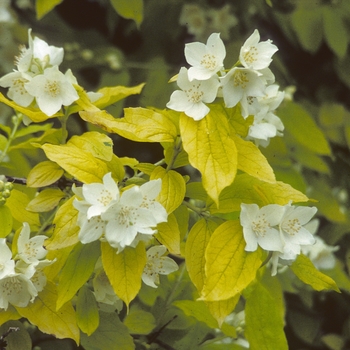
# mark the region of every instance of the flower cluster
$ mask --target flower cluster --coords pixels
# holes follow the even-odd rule
[[[13,185],[11,182],[7,182],[5,176],[1,175],[0,176],[0,205],[2,205],[6,203],[6,199],[10,197],[12,189],[13,189]]]
[[[303,246],[311,245],[315,243],[315,237],[305,226],[317,212],[317,207],[312,207],[292,206],[290,203],[284,206],[272,204],[260,208],[255,204],[246,204],[242,203],[241,208],[240,221],[243,228],[243,233],[246,244],[245,251],[255,251],[258,245],[265,250],[273,252],[272,259],[272,275],[275,275],[277,271],[277,265],[280,259],[286,261],[294,261],[297,255],[300,254]]]
[[[62,105],[67,106],[71,104],[79,98],[79,97],[73,85],[77,82],[70,69],[64,74],[59,71],[58,67],[62,62],[64,53],[63,48],[59,48],[54,46],[50,46],[44,41],[36,37],[32,39],[30,29],[28,33],[29,41],[29,48],[22,47],[20,55],[16,58],[16,70],[4,76],[0,80],[0,86],[9,88],[8,92],[8,96],[19,105],[23,107],[27,107],[34,103],[36,103],[40,110],[49,116],[53,115],[61,109]]]
[[[253,115],[254,121],[249,131],[248,138],[263,146],[267,146],[271,137],[280,136],[284,128],[283,123],[273,112],[284,99],[284,93],[279,90],[279,86],[274,83],[275,77],[269,68],[273,54],[279,49],[269,40],[260,42],[260,33],[256,29],[253,34],[249,37],[241,48],[238,62],[229,70],[224,69],[224,61],[226,54],[225,46],[218,33],[210,34],[206,44],[197,42],[186,44],[185,49],[185,58],[191,67],[187,69],[183,66],[178,74],[177,83],[181,90],[177,90],[173,92],[166,106],[171,109],[182,112],[196,120],[201,120],[209,113],[210,109],[206,104],[214,101],[218,96],[222,96],[226,107],[231,108],[240,103],[241,111],[243,118]]]
[[[77,222],[80,227],[79,240],[84,244],[100,239],[105,239],[112,247],[117,248],[119,253],[127,246],[135,247],[140,240],[147,240],[156,232],[155,228],[158,223],[167,221],[167,213],[164,207],[160,203],[155,200],[161,189],[161,179],[152,180],[140,186],[134,186],[125,190],[121,194],[116,182],[112,178],[111,173],[107,173],[103,178],[103,183],[84,184],[81,188],[72,189],[81,200],[75,199],[73,205],[79,212]]]
[[[40,291],[42,291],[46,283],[46,277],[43,272],[43,268],[53,263],[53,260],[41,260],[46,257],[47,252],[43,247],[43,242],[48,238],[43,235],[38,235],[30,238],[30,229],[29,224],[25,222],[17,240],[17,254],[13,260],[12,253],[6,242],[6,238],[0,239],[0,309],[7,309],[9,304],[19,307],[26,307],[28,303],[33,301]]]

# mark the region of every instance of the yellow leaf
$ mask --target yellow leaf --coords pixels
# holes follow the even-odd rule
[[[113,153],[113,142],[111,138],[106,135],[99,132],[91,131],[92,132],[87,132],[79,136],[73,136],[67,143],[67,145],[73,145],[78,148],[89,153],[95,157],[107,161],[111,161]]]
[[[51,238],[45,241],[45,245],[46,249],[50,250],[54,250],[64,248],[75,244],[79,241],[78,238],[78,234],[80,229],[76,222],[77,222],[78,211],[74,208],[72,204],[75,197],[74,195],[62,205],[58,210],[53,221],[54,229],[53,234]]]
[[[186,185],[183,177],[177,172],[173,170],[167,171],[162,167],[158,166],[152,173],[150,177],[151,180],[158,179],[158,178],[162,179],[162,186],[161,191],[156,199],[159,202],[164,206],[169,215],[171,213],[180,206],[184,198],[186,190]]]
[[[295,189],[291,186],[280,181],[273,183],[264,182],[246,174],[242,174],[237,176],[233,184],[222,191],[220,198],[220,205],[218,209],[215,203],[208,204],[211,213],[225,213],[237,211],[240,211],[240,207],[241,203],[249,204],[254,203],[258,204],[260,207],[269,204],[287,205],[289,201],[296,202],[306,202],[310,199],[301,192]]]
[[[59,112],[49,117],[39,109],[30,107],[23,107],[8,99],[4,97],[4,95],[0,93],[0,102],[1,102],[9,106],[15,110],[27,116],[34,122],[41,122],[47,120],[48,118],[52,118],[60,116],[63,116],[63,112]]]
[[[107,242],[101,242],[102,256],[102,263],[107,276],[117,296],[126,303],[127,307],[132,300],[136,297],[141,287],[141,278],[146,261],[146,253],[144,245],[140,242],[136,248],[128,247],[118,254],[116,252]]]
[[[35,198],[31,200],[27,206],[27,210],[29,210],[33,212],[46,212],[51,210],[55,208],[59,203],[61,199],[65,197],[65,195],[61,190],[57,189],[44,189],[43,191],[39,192],[39,193]]]
[[[170,253],[177,255],[181,255],[180,248],[180,233],[178,224],[176,218],[173,213],[168,216],[168,221],[157,225],[157,229],[158,231],[155,235],[156,239],[162,244],[166,246]]]
[[[195,223],[189,232],[188,237],[186,242],[185,255],[187,270],[190,277],[193,283],[196,287],[199,292],[201,291],[205,280],[205,252],[210,238],[215,229],[217,228],[218,224],[213,221],[210,221],[203,218]]]
[[[239,135],[243,137],[246,137],[248,133],[250,127],[254,119],[253,115],[245,119],[242,117],[240,105],[239,104],[232,108],[224,108],[222,105],[221,107],[223,111],[227,116],[229,123],[235,132]]]
[[[111,3],[114,8],[119,15],[125,18],[129,19],[133,19],[136,23],[139,28],[143,18],[143,0],[111,0]]]
[[[52,9],[63,1],[64,0],[36,0],[36,7],[37,19],[39,20],[52,10]]]
[[[49,281],[44,289],[36,298],[33,303],[29,303],[28,306],[24,308],[16,307],[16,309],[21,316],[27,318],[29,322],[35,325],[44,333],[51,334],[60,339],[67,338],[71,338],[79,345],[80,334],[79,329],[77,326],[75,311],[71,303],[67,303],[58,311],[56,311],[56,306],[57,294],[55,285]]]
[[[49,159],[55,162],[77,179],[82,182],[86,183],[101,182],[102,178],[109,171],[106,163],[96,158],[91,154],[72,145],[59,145],[44,144],[41,147]]]
[[[61,178],[65,171],[56,163],[51,161],[43,161],[35,166],[28,175],[27,180],[27,186],[32,187],[45,187],[50,185],[57,181]]]
[[[114,154],[113,153],[112,158],[110,161],[106,162],[106,164],[108,168],[108,172],[111,172],[112,176],[116,182],[118,182],[122,181],[125,177],[125,170],[122,159],[121,159]]]
[[[276,180],[273,170],[263,154],[262,154],[257,146],[250,141],[246,141],[242,139],[236,135],[231,135],[236,145],[238,154],[238,169],[239,169],[248,174],[261,180],[268,182],[275,182]]]
[[[6,322],[10,320],[17,320],[21,318],[21,316],[17,311],[12,305],[9,305],[8,309],[6,310],[2,309],[0,313],[0,326]]]
[[[233,312],[240,298],[240,294],[236,294],[235,296],[225,300],[213,301],[207,301],[205,302],[209,310],[212,315],[217,321],[220,327],[222,327],[222,325],[226,317]]]
[[[229,126],[226,116],[219,110],[213,108],[209,114],[200,121],[196,121],[188,117],[183,113],[180,117],[180,127],[184,150],[188,153],[190,163],[201,172],[203,185],[210,197],[218,204],[219,195],[224,188],[231,185],[236,175],[237,167],[237,151],[236,146],[229,133]]]
[[[1,205],[0,208],[0,238],[4,238],[12,231],[13,221],[12,215],[10,209],[5,205]]]
[[[300,280],[309,285],[314,289],[318,291],[325,290],[332,290],[336,291],[340,293],[340,291],[334,280],[328,276],[324,274],[318,270],[316,268],[312,263],[309,258],[302,254],[300,254],[291,266],[291,269]]]
[[[244,249],[246,245],[243,236],[242,228],[239,221],[233,221],[231,220],[224,223],[217,228],[211,236],[205,253],[206,263],[205,267],[206,279],[201,294],[201,298],[207,301],[216,301],[229,299],[240,293],[255,279],[257,271],[261,265],[262,261],[262,254],[260,249],[254,252],[246,252]]]
[[[16,189],[13,189],[10,196],[6,202],[7,207],[9,208],[14,219],[20,223],[27,222],[32,228],[40,226],[40,222],[38,214],[27,210],[26,208],[30,200],[26,194]]]

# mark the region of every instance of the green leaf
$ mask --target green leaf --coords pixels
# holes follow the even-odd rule
[[[63,0],[36,0],[36,6],[37,20],[39,20],[52,10],[55,6],[59,5]]]
[[[236,146],[229,134],[229,125],[226,117],[220,109],[214,107],[206,117],[199,121],[195,121],[184,114],[180,115],[180,128],[183,141],[183,147],[188,154],[190,163],[201,172],[203,185],[210,197],[218,204],[219,195],[223,189],[231,184],[236,176],[237,168],[237,153]]]
[[[224,223],[217,228],[211,236],[205,253],[206,263],[205,267],[206,279],[201,294],[201,298],[207,301],[225,300],[233,297],[237,294],[242,292],[256,277],[257,271],[261,265],[262,261],[262,254],[260,249],[254,252],[246,252],[244,249],[246,245],[243,235],[242,228],[239,221],[235,221],[231,220]]]
[[[136,248],[127,247],[121,252],[117,254],[115,249],[113,249],[107,242],[102,242],[101,246],[102,252],[102,263],[107,276],[115,292],[119,298],[125,302],[127,306],[135,298],[141,287],[141,278],[146,261],[146,255],[145,248],[141,241]]]
[[[60,339],[67,338],[73,339],[79,345],[80,333],[76,323],[76,315],[73,307],[70,303],[66,303],[58,312],[56,309],[57,294],[55,285],[49,281],[44,289],[36,298],[33,303],[29,303],[28,306],[24,308],[16,307],[16,309],[21,316],[27,318],[29,322],[35,325],[44,333],[51,334]]]
[[[79,241],[78,238],[78,234],[80,229],[76,222],[77,222],[78,211],[74,208],[72,203],[76,197],[74,195],[62,205],[58,210],[53,221],[54,231],[52,237],[45,241],[45,245],[46,249],[50,250],[54,250],[64,248],[75,244]]]
[[[112,313],[100,312],[100,321],[99,326],[95,332],[90,336],[83,334],[81,336],[81,344],[85,350],[134,350],[135,348],[133,341],[133,339],[130,335],[127,328],[120,320],[116,313]]]
[[[186,185],[183,177],[177,172],[173,170],[168,171],[159,165],[157,168],[155,168],[150,177],[151,180],[158,179],[158,178],[162,179],[162,186],[161,191],[156,199],[160,203],[164,206],[168,214],[172,213],[175,209],[179,207],[184,199],[185,194],[186,190]]]
[[[76,304],[77,322],[80,329],[89,336],[96,330],[99,325],[99,316],[97,303],[94,295],[87,285],[84,285],[79,291],[77,300]]]
[[[204,284],[205,278],[205,252],[210,238],[212,234],[218,225],[216,222],[202,218],[194,224],[189,233],[186,243],[185,255],[187,271],[193,283],[196,287],[199,292],[202,290]]]
[[[314,120],[306,110],[299,105],[293,102],[289,102],[280,108],[278,114],[285,126],[285,133],[290,133],[295,139],[299,143],[315,153],[321,155],[331,155],[331,150],[325,137],[322,131],[316,124]]]
[[[246,300],[245,315],[246,328],[245,329],[245,335],[250,345],[250,350],[288,350],[288,344],[284,332],[284,317],[283,294],[281,288],[277,279],[270,276],[264,284],[259,282],[254,285],[254,289]]]
[[[45,144],[41,146],[46,155],[50,160],[55,162],[70,174],[80,181],[86,183],[101,182],[103,177],[108,171],[106,163],[93,156],[92,154],[78,148],[73,145],[57,145]]]
[[[72,299],[77,292],[90,277],[94,270],[96,262],[100,254],[100,248],[99,250],[100,242],[96,241],[89,244],[84,244],[78,243],[71,252],[61,272],[57,289],[58,295],[56,307],[58,311],[64,304]]]
[[[318,291],[325,290],[333,290],[339,292],[341,292],[333,279],[319,271],[312,263],[309,258],[302,254],[300,254],[291,266],[291,269],[300,280],[309,285],[314,289]]]
[[[135,309],[137,308],[132,308],[128,315],[126,317],[124,321],[124,323],[128,328],[131,334],[144,334],[144,335],[148,334],[154,329],[156,325],[156,321],[153,315],[149,312],[143,310]]]
[[[346,25],[343,20],[342,15],[343,15],[340,9],[334,9],[328,6],[322,6],[323,22],[323,26],[325,39],[328,45],[331,49],[339,58],[344,58],[345,54],[346,55],[348,43],[348,31]]]
[[[6,343],[5,347],[2,349],[11,350],[32,350],[32,343],[31,338],[24,324],[19,321],[12,320],[7,322],[0,327],[0,335],[2,335],[9,331],[10,328],[17,329],[7,335],[4,339]],[[3,339],[0,343],[3,347]]]
[[[27,206],[27,210],[34,212],[46,212],[50,211],[56,207],[65,195],[61,190],[57,189],[50,188],[48,189],[44,189],[43,191],[39,192],[37,196],[33,199],[31,200]]]
[[[311,9],[305,9],[301,7],[292,13],[291,18],[293,28],[297,35],[300,43],[305,50],[312,53],[316,52],[320,46],[322,42],[323,33],[322,28],[323,25],[322,20],[322,7],[317,4]]]
[[[0,208],[0,238],[5,238],[12,230],[13,220],[11,212],[9,208],[5,205],[1,205]]]
[[[53,124],[52,123],[50,124],[44,124],[42,125],[38,124],[34,124],[26,126],[23,128],[19,130],[15,133],[15,138],[23,137],[23,136],[32,134],[40,131],[44,131],[48,130],[52,128]]]
[[[99,132],[91,131],[78,136],[76,135],[70,138],[70,140],[66,143],[69,145],[73,145],[78,148],[87,152],[99,159],[106,161],[111,161],[113,153],[113,142],[111,138],[106,135]]]
[[[143,19],[143,0],[110,0],[111,3],[113,7],[119,15],[127,19],[131,19],[135,21],[138,27],[139,27]]]
[[[165,245],[171,254],[179,255],[181,254],[180,247],[180,232],[179,228],[178,223],[174,214],[173,213],[168,216],[167,222],[161,223],[157,225],[157,231],[158,231],[155,235],[156,238],[161,244]]]
[[[27,180],[27,186],[32,187],[45,187],[50,185],[57,181],[61,178],[65,171],[56,163],[51,161],[43,161],[32,168],[28,175]]]

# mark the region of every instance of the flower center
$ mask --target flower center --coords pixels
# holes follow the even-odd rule
[[[57,97],[60,93],[60,87],[58,82],[54,80],[52,81],[48,81],[45,85],[45,92],[49,94],[52,97]]]
[[[234,76],[234,86],[236,87],[240,86],[243,90],[244,89],[246,88],[248,83],[249,83],[249,78],[248,80],[247,73],[245,72],[239,72],[241,71],[237,72],[236,73]]]
[[[282,227],[285,232],[292,236],[293,236],[299,232],[302,226],[297,218],[293,218],[295,219],[286,220],[288,221],[284,222]]]
[[[215,55],[210,54],[205,54],[200,62],[201,65],[206,68],[210,70],[214,70],[217,64]]]
[[[135,210],[133,207],[125,206],[119,211],[118,216],[118,218],[117,219],[119,224],[126,227],[133,226],[135,222],[135,218],[136,214]]]
[[[192,87],[187,90],[184,90],[188,98],[189,102],[196,103],[200,102],[201,101],[204,94],[204,92],[199,90],[201,85],[201,83],[196,84],[198,85],[193,84]]]
[[[26,242],[24,248],[24,254],[29,258],[35,258],[38,252],[38,250],[33,243],[34,242]]]
[[[107,206],[113,199],[112,195],[111,194],[108,190],[103,189],[100,194],[100,195],[97,200],[99,202],[104,206]]]
[[[258,236],[264,237],[266,233],[268,228],[270,228],[270,224],[268,222],[265,217],[265,214],[261,214],[263,215],[259,215],[256,220],[252,221],[252,228],[257,237]]]
[[[258,51],[256,47],[255,46],[251,46],[248,51],[246,51],[243,55],[244,60],[249,64],[251,64],[257,61],[258,53]]]
[[[18,94],[22,95],[27,94],[27,92],[24,87],[24,84],[29,81],[28,80],[23,78],[18,78],[13,80],[13,84],[12,89]]]
[[[22,286],[20,281],[15,277],[9,277],[2,285],[2,293],[6,295],[6,296],[10,296],[14,294],[20,294],[22,290]]]

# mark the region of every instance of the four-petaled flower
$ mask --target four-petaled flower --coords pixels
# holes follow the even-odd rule
[[[168,257],[163,256],[166,252],[166,246],[161,245],[151,247],[147,251],[147,261],[142,275],[142,279],[144,283],[154,288],[157,288],[157,284],[159,284],[159,274],[166,275],[178,270],[178,266],[174,260]]]

